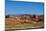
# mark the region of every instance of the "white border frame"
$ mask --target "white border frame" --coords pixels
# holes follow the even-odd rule
[[[32,2],[30,1],[35,2],[44,2],[44,0],[9,0],[12,1],[23,1]]]
[[[5,1],[4,0],[0,0],[0,31],[4,31],[5,27]]]
[[[0,0],[0,31],[5,31],[5,0]],[[46,9],[45,9],[46,8],[46,1],[43,0],[25,0],[25,1],[28,1],[28,2],[33,1],[33,2],[44,2],[45,3],[44,8],[45,9],[44,14],[45,14],[44,18],[45,17],[44,21],[45,20],[45,23],[44,24],[45,24],[45,26],[46,26]],[[20,31],[46,31],[46,27],[44,29],[20,30]],[[17,0],[16,1],[17,1]],[[24,1],[24,0],[23,0]],[[19,31],[19,30],[18,30]]]

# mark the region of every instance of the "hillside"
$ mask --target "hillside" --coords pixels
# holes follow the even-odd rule
[[[5,20],[5,24],[6,28],[5,26],[6,30],[13,29],[20,29],[33,28],[42,28],[44,25],[43,26],[44,22],[44,16],[40,15],[41,16],[35,15],[21,15],[15,16],[16,15],[12,15],[4,17],[7,18]]]

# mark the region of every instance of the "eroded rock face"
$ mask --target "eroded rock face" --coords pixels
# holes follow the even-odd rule
[[[43,17],[45,16],[38,16],[34,15],[36,16],[30,15],[27,16],[23,15],[24,16],[21,15],[19,16],[6,16],[6,20],[5,18],[6,22],[5,20],[6,28],[10,27],[11,28],[12,27],[16,27],[16,25],[20,25],[24,24],[22,25],[27,24],[34,24],[35,25],[36,24],[40,25],[38,24],[43,23],[44,19]]]
[[[34,15],[30,16],[30,15],[26,16],[24,15],[22,16],[20,15],[20,16],[6,16],[6,18],[12,18],[12,19],[15,19],[21,22],[31,22],[31,21],[36,21],[37,23],[38,21],[43,21],[44,19],[43,16],[37,16],[36,15],[34,16]],[[33,16],[33,17],[32,16]]]

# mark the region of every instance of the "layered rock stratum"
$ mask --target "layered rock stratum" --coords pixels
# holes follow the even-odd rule
[[[6,16],[5,19],[5,26],[6,30],[13,29],[20,29],[33,28],[39,28],[44,27],[44,16],[42,15],[9,15],[11,16]]]

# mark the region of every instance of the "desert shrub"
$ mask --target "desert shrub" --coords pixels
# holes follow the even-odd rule
[[[9,18],[11,16],[8,15],[6,16],[5,17],[5,18]]]

